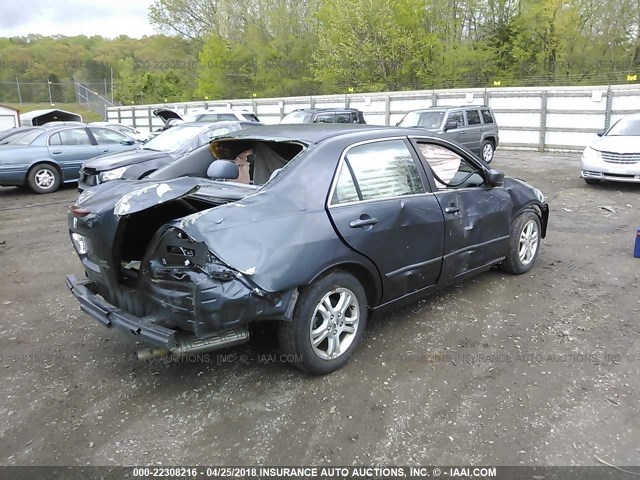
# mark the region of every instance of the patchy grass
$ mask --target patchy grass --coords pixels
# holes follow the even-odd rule
[[[2,104],[18,110],[22,114],[35,110],[55,108],[72,112],[77,114],[82,115],[84,121],[87,122],[100,121],[104,120],[102,116],[93,111],[87,109],[76,103],[56,103],[52,104],[44,102],[46,103],[4,103]]]

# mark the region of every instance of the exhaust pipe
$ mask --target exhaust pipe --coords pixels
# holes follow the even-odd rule
[[[163,348],[147,348],[136,351],[133,358],[137,361],[148,361],[157,358],[169,356],[180,356],[203,353],[217,350],[245,343],[249,341],[249,330],[245,327],[224,331],[207,337],[197,338],[179,338],[177,346],[171,349]]]

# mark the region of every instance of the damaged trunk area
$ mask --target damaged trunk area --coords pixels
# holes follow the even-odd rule
[[[295,292],[271,293],[263,291],[246,275],[221,262],[204,242],[192,239],[179,226],[182,218],[234,201],[230,200],[207,200],[193,196],[187,196],[121,217],[113,247],[113,265],[117,267],[113,280],[100,292],[106,300],[129,314],[150,319],[154,324],[194,334],[196,338],[203,338],[218,332],[245,325],[255,320],[286,319]]]

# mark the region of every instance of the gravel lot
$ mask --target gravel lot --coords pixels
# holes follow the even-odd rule
[[[617,185],[587,186],[578,176],[578,157],[574,154],[542,154],[499,150],[494,165],[543,189],[551,206],[550,228],[536,266],[531,273],[517,278],[494,270],[390,315],[371,321],[363,343],[348,367],[327,377],[310,377],[280,361],[271,330],[260,330],[250,344],[209,355],[209,361],[136,363],[130,356],[138,347],[134,339],[103,327],[81,312],[65,286],[66,273],[83,274],[66,232],[66,211],[77,195],[73,185],[43,197],[16,188],[0,188],[0,369],[4,394],[0,398],[0,463],[4,465],[261,464],[375,464],[596,465],[599,458],[617,465],[637,465],[640,454],[640,392],[639,259],[632,258],[635,229],[640,226],[639,186]]]

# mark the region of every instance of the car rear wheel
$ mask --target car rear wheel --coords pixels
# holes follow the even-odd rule
[[[61,177],[57,168],[49,164],[41,163],[32,167],[29,172],[27,178],[27,182],[30,189],[36,193],[41,194],[50,193],[55,191],[59,188],[61,181]]]
[[[346,364],[362,338],[367,318],[367,302],[364,290],[359,281],[350,274],[340,271],[335,271],[316,281],[302,290],[291,322],[282,322],[279,334],[279,341],[281,349],[295,366],[312,374],[321,375],[333,372]]]
[[[525,212],[517,217],[512,225],[508,254],[500,266],[504,270],[513,274],[522,274],[528,272],[534,265],[540,248],[541,234],[541,224],[538,215],[532,212]]]
[[[495,147],[492,141],[490,140],[485,140],[482,145],[481,150],[483,160],[487,163],[491,163],[494,157],[495,151]]]

